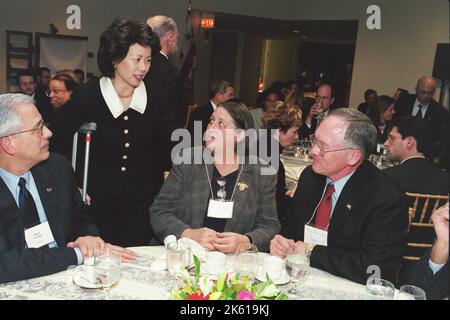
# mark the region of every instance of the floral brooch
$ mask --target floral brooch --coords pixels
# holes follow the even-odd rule
[[[243,182],[240,182],[236,185],[238,185],[239,189],[241,192],[245,190],[246,189],[248,189],[248,185],[247,184]]]

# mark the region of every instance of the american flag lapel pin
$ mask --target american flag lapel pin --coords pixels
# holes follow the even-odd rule
[[[48,187],[47,186],[46,191],[50,193],[51,192],[53,192],[53,188],[52,187]]]

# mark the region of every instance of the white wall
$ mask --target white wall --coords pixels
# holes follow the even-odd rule
[[[449,42],[449,1],[445,0],[277,0],[192,0],[193,9],[290,20],[359,20],[350,104],[354,106],[361,101],[364,90],[369,87],[373,87],[381,93],[392,94],[395,88],[400,87],[412,90],[418,77],[432,72],[436,44],[440,42]],[[60,30],[60,34],[89,36],[89,51],[97,52],[99,35],[115,16],[129,16],[139,20],[145,20],[148,16],[156,14],[165,14],[173,16],[183,30],[187,0],[154,0],[150,1],[130,0],[75,0],[0,0],[0,93],[5,90],[5,29],[39,32],[48,32],[48,24],[53,21]],[[196,74],[196,92],[205,90],[209,76],[209,49],[208,44],[199,45],[198,70]],[[65,28],[66,9],[69,4],[79,4],[82,9],[82,31],[70,31]],[[381,6],[381,30],[370,31],[366,27],[366,9],[371,3]],[[96,65],[95,58],[90,60],[88,67],[92,72]]]

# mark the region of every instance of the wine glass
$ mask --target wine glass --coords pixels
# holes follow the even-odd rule
[[[290,248],[286,257],[285,266],[287,274],[290,276],[294,285],[289,289],[288,293],[294,295],[298,295],[297,286],[303,284],[306,280],[309,273],[310,267],[310,254],[305,251],[304,247],[296,243],[292,248]]]
[[[401,286],[399,291],[396,297],[397,300],[426,300],[426,294],[424,290],[418,287],[411,285],[405,285]]]
[[[247,275],[250,279],[254,279],[258,271],[258,250],[256,246],[252,244],[242,244],[237,247],[235,252],[231,258],[231,266],[234,272],[243,275]]]
[[[395,289],[394,285],[390,282],[386,280],[378,278],[369,278],[366,283],[366,298],[369,300],[393,300],[395,293]]]
[[[120,255],[113,253],[107,249],[106,251],[98,256],[94,260],[94,271],[96,279],[98,279],[102,285],[105,300],[109,300],[109,290],[112,285],[118,281],[120,277],[121,267],[121,260]]]

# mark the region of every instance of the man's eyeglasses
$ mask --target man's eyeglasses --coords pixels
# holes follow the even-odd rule
[[[323,100],[327,100],[331,99],[331,97],[323,96],[316,95],[315,99],[316,101],[317,102]]]
[[[39,131],[42,137],[44,133],[44,126],[47,127],[48,127],[49,124],[48,123],[40,122],[40,123],[37,127],[30,129],[17,132],[10,134],[7,135],[2,137],[3,138],[8,136],[12,136],[17,135],[23,133],[35,131]]]
[[[45,92],[47,96],[47,97],[51,97],[50,96],[52,92],[56,95],[62,92],[68,91],[64,89],[49,89]]]
[[[315,146],[317,146],[319,150],[319,154],[324,157],[326,153],[333,152],[348,150],[356,150],[353,148],[348,148],[330,149],[326,149],[324,145],[313,135],[311,135],[311,140],[312,148]]]

